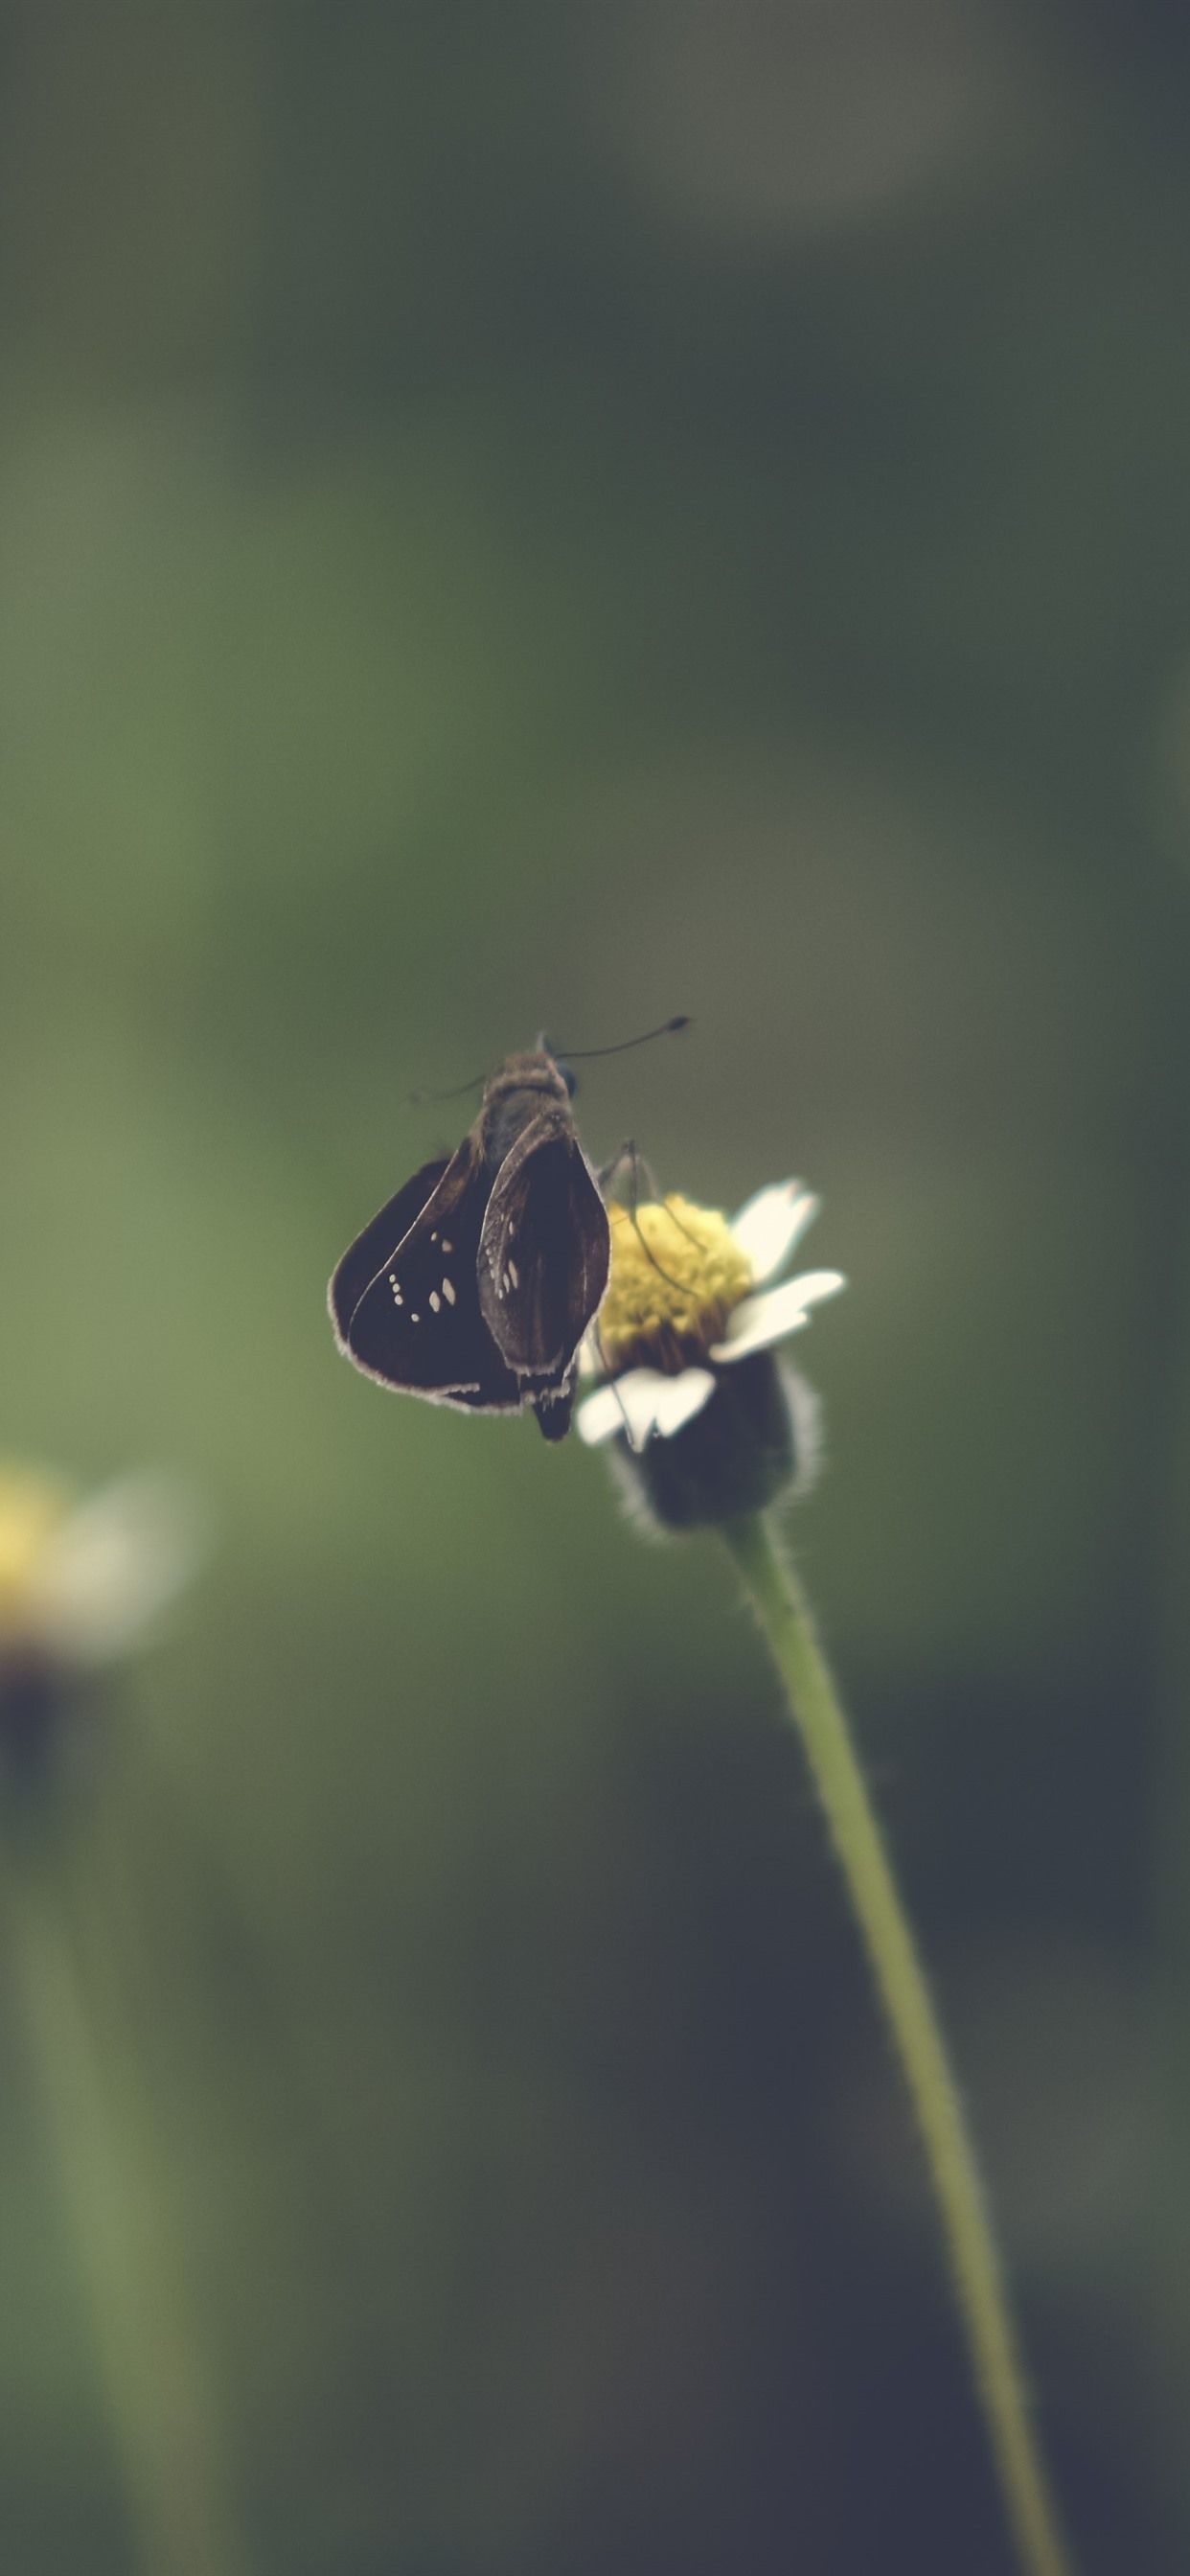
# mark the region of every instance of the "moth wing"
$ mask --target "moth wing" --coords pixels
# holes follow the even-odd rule
[[[480,1311],[477,1277],[478,1248],[488,1196],[486,1171],[474,1139],[468,1136],[450,1159],[428,1163],[376,1216],[344,1255],[330,1282],[329,1303],[339,1348],[363,1371],[388,1386],[471,1409],[518,1411],[522,1400],[517,1381],[504,1362]]]
[[[408,1233],[451,1164],[448,1156],[429,1161],[393,1196],[348,1247],[333,1272],[328,1289],[328,1306],[340,1346],[346,1350],[348,1326],[362,1296]]]
[[[547,1113],[527,1125],[501,1166],[487,1205],[479,1243],[478,1284],[480,1309],[503,1358],[531,1396],[534,1379],[558,1384],[568,1375],[579,1345],[602,1299],[610,1265],[610,1228],[604,1203],[573,1129]]]

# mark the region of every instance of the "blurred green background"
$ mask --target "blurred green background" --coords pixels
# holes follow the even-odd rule
[[[810,1255],[852,1279],[798,1353],[827,1403],[828,1471],[796,1534],[918,1918],[987,2162],[1050,2456],[1090,2576],[1190,2565],[1185,2426],[1190,2392],[1190,1836],[1186,869],[1190,838],[1190,20],[1156,0],[637,0],[629,7],[10,4],[0,9],[0,781],[5,1449],[98,1478],[140,1461],[177,1468],[204,1494],[217,1536],[210,1569],[130,1686],[77,1819],[71,1896],[114,1944],[181,2267],[259,2576],[1009,2575],[914,2142],[777,1690],[713,1542],[642,1548],[590,1453],[381,1395],[333,1353],[323,1283],[345,1241],[470,1111],[408,1105],[536,1036],[595,1046],[685,1009],[689,1036],[588,1070],[579,1109],[596,1160],[633,1133],[665,1184],[725,1206],[793,1170],[825,1196]],[[16,2576],[116,2576],[132,2559],[86,2312],[0,1965],[0,2562]]]

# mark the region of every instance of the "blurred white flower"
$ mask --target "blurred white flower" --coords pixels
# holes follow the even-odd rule
[[[203,1516],[187,1487],[164,1472],[142,1471],[122,1476],[81,1501],[54,1477],[27,1467],[0,1466],[0,1678],[6,1664],[37,1664],[69,1674],[102,1667],[132,1652],[196,1572],[206,1543]]]

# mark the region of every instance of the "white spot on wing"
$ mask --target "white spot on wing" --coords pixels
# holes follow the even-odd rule
[[[510,1257],[506,1273],[506,1281],[510,1278],[513,1286],[519,1286],[519,1274],[515,1263]]]
[[[437,1313],[440,1309],[441,1300],[437,1291],[431,1291],[429,1300],[430,1306],[433,1312]]]
[[[449,1278],[444,1277],[442,1284],[442,1294],[452,1307],[456,1301],[456,1292]]]

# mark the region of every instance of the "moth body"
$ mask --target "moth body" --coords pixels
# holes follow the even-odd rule
[[[569,1427],[579,1346],[603,1296],[610,1263],[610,1230],[598,1183],[577,1136],[571,1105],[572,1081],[544,1047],[508,1057],[486,1082],[479,1116],[452,1156],[428,1163],[391,1199],[345,1253],[330,1281],[328,1300],[339,1348],[363,1371],[390,1387],[473,1411],[516,1412],[529,1405],[545,1437],[556,1441]]]

